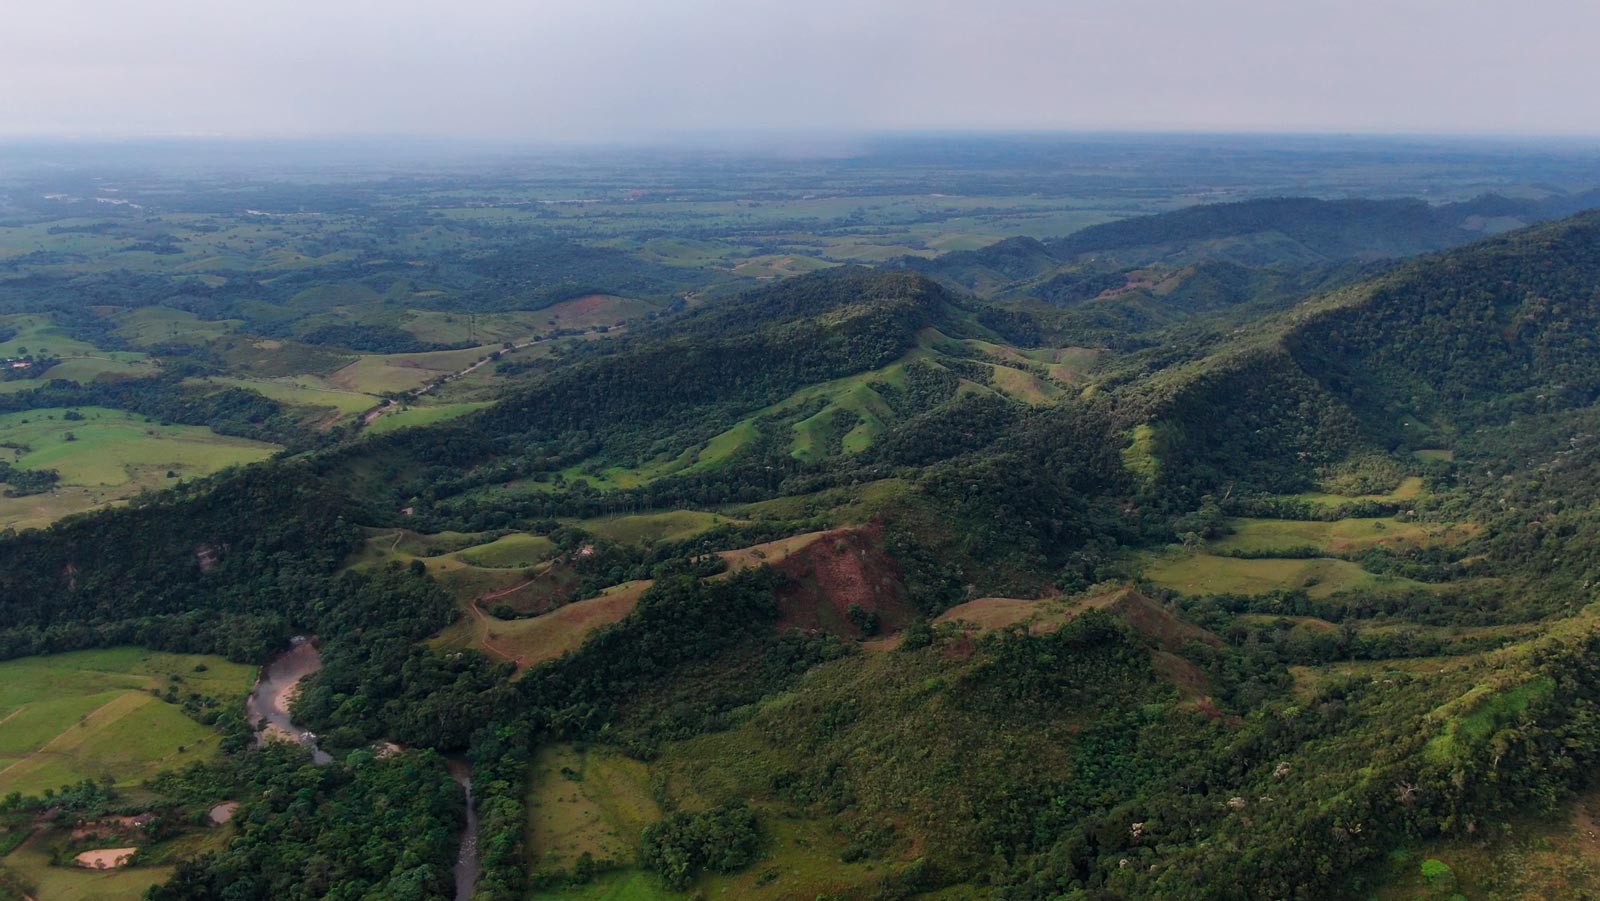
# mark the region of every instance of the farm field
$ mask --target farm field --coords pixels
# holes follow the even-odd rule
[[[110,776],[118,785],[134,785],[162,769],[185,765],[215,753],[219,735],[186,715],[178,706],[149,693],[175,686],[184,698],[191,692],[212,696],[227,704],[240,703],[254,681],[255,669],[211,656],[170,654],[135,648],[116,648],[0,661],[0,786],[0,795],[13,791],[34,793],[73,782]]]
[[[599,537],[623,544],[636,544],[646,542],[669,542],[687,539],[721,525],[738,522],[720,514],[688,510],[626,515],[575,521],[577,526]]]
[[[1420,584],[1401,578],[1375,575],[1348,561],[1329,558],[1273,558],[1245,559],[1198,553],[1194,554],[1173,554],[1156,557],[1145,569],[1145,576],[1159,586],[1187,594],[1259,594],[1281,589],[1304,589],[1312,598],[1325,598],[1342,591],[1356,589],[1416,587]]]
[[[631,612],[652,582],[641,580],[612,586],[596,597],[568,603],[540,616],[510,620],[503,620],[485,613],[468,599],[462,617],[434,638],[434,647],[453,649],[474,648],[499,659],[514,663],[522,671],[575,650],[596,630],[621,620]]]
[[[138,414],[96,407],[39,409],[0,415],[0,445],[10,450],[11,464],[26,469],[55,469],[62,480],[50,491],[29,496],[0,498],[0,527],[19,528],[43,527],[65,515],[119,503],[144,490],[165,487],[177,479],[205,476],[228,466],[256,462],[272,456],[279,448],[263,442],[219,435],[201,426],[162,425]],[[69,411],[83,418],[68,420]]]
[[[456,556],[466,562],[478,567],[503,568],[527,566],[547,560],[556,553],[556,547],[550,539],[540,535],[516,533],[499,538],[490,543],[474,546],[458,552]]]
[[[571,868],[585,852],[597,861],[630,864],[637,854],[639,834],[646,826],[660,819],[663,814],[651,794],[647,766],[611,750],[582,750],[570,745],[556,745],[541,750],[533,764],[528,801],[528,836],[534,871]]]
[[[491,402],[461,402],[451,403],[406,406],[401,409],[384,413],[376,418],[366,429],[369,433],[379,434],[403,428],[426,426],[458,418],[489,406]]]
[[[380,401],[376,396],[359,392],[331,388],[316,384],[308,377],[291,377],[274,379],[219,376],[213,376],[196,380],[202,384],[215,385],[248,389],[295,407],[318,408],[331,408],[346,416],[361,413],[376,406]]]
[[[1294,499],[1330,506],[1336,506],[1347,503],[1364,501],[1381,502],[1393,502],[1413,499],[1422,495],[1424,491],[1423,479],[1419,476],[1406,476],[1393,491],[1383,494],[1352,496],[1321,492],[1308,492],[1292,495]]]
[[[1386,545],[1422,546],[1459,540],[1471,533],[1472,527],[1420,522],[1401,522],[1391,517],[1377,518],[1355,518],[1332,521],[1308,521],[1237,518],[1228,521],[1233,533],[1208,543],[1209,548],[1220,551],[1260,552],[1310,547],[1325,553],[1340,554]]]

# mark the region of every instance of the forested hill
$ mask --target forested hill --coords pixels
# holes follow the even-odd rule
[[[1469,201],[1434,205],[1418,199],[1372,200],[1328,200],[1305,197],[1272,198],[1196,206],[1096,225],[1057,239],[1009,238],[978,249],[952,252],[929,259],[907,257],[892,263],[983,295],[1036,296],[1053,303],[1089,297],[1124,286],[1123,271],[1151,265],[1181,266],[1215,261],[1245,268],[1301,267],[1398,258],[1460,246],[1497,233],[1577,213],[1600,205],[1600,190],[1535,200],[1486,195]]]
[[[1091,227],[1044,244],[1053,256],[1066,260],[1088,257],[1129,267],[1157,262],[1182,263],[1204,258],[1223,259],[1250,266],[1321,263],[1335,260],[1401,257],[1465,244],[1495,232],[1576,212],[1600,200],[1591,194],[1540,201],[1522,201],[1490,196],[1462,203],[1431,205],[1421,200],[1323,200],[1311,198],[1276,198],[1197,206],[1155,216],[1134,218]]]
[[[1130,389],[1126,411],[1148,409],[1158,428],[1171,480],[1213,485],[1236,478],[1281,491],[1307,485],[1314,470],[1363,447],[1383,452],[1449,445],[1474,428],[1503,423],[1516,416],[1548,414],[1590,407],[1600,396],[1600,213],[1589,213],[1419,260],[1389,275],[1336,293],[1255,325],[1205,359],[1162,372]]]

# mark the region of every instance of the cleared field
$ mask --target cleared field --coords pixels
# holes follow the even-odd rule
[[[114,335],[138,346],[145,346],[165,342],[201,343],[217,339],[233,332],[243,325],[243,320],[204,320],[189,311],[157,306],[142,308],[121,313],[115,317],[118,325]]]
[[[1042,405],[1054,402],[1062,393],[1060,388],[1029,372],[1000,365],[992,366],[994,387],[1003,394],[1032,405]]]
[[[455,350],[415,353],[363,355],[328,377],[329,386],[351,391],[373,394],[410,391],[420,388],[435,379],[467,368],[500,348],[497,344]]]
[[[0,343],[0,356],[8,357],[25,355],[65,357],[101,353],[100,349],[87,342],[71,337],[46,314],[24,314],[0,317],[0,327],[17,330],[15,336],[8,340]],[[133,354],[126,356],[136,357],[141,355]]]
[[[67,420],[67,408],[33,410],[0,416],[0,442],[22,452],[11,462],[28,469],[58,469],[64,483],[88,486],[118,486],[137,479],[136,468],[169,467],[183,475],[203,475],[231,465],[264,460],[279,448],[267,443],[218,435],[199,426],[164,426],[137,414],[97,407],[75,408],[81,420]]]
[[[1432,523],[1400,522],[1391,517],[1378,518],[1355,518],[1326,522],[1267,519],[1230,519],[1234,533],[1210,542],[1210,547],[1219,550],[1257,552],[1291,548],[1314,547],[1324,552],[1338,554],[1384,545],[1422,545],[1446,543],[1467,537],[1473,531],[1472,527]]]
[[[1424,488],[1423,479],[1419,476],[1409,476],[1404,478],[1394,490],[1387,494],[1356,496],[1349,496],[1320,492],[1308,492],[1290,496],[1296,499],[1331,506],[1335,506],[1356,501],[1393,502],[1412,499],[1422,495]]]
[[[0,795],[14,790],[32,793],[88,778],[112,777],[118,784],[133,785],[160,770],[186,764],[214,753],[220,735],[185,715],[180,708],[148,693],[176,685],[180,698],[191,692],[214,696],[229,704],[244,697],[255,678],[255,669],[212,656],[171,654],[135,648],[119,648],[17,659],[0,664]]]
[[[490,402],[463,402],[422,406],[409,406],[397,411],[384,413],[371,423],[366,430],[369,434],[378,434],[408,427],[429,425],[450,420],[490,406]]]
[[[719,514],[688,510],[607,517],[579,521],[575,524],[596,536],[623,544],[636,544],[644,542],[667,542],[687,539],[721,525],[737,521]]]
[[[458,552],[457,557],[475,566],[497,568],[525,566],[547,560],[556,553],[556,545],[544,536],[518,533],[502,537],[492,542]]]
[[[37,381],[64,380],[87,383],[100,379],[137,378],[157,375],[158,369],[151,361],[119,359],[106,356],[88,356],[69,358],[47,370]]]
[[[580,750],[568,744],[543,748],[534,762],[527,801],[529,846],[535,870],[559,867],[569,869],[584,852],[599,860],[627,862],[636,858],[639,836],[644,827],[661,818],[661,812],[652,797],[646,765],[606,750]]]
[[[351,391],[315,386],[291,379],[257,379],[233,377],[210,377],[194,381],[212,385],[243,388],[257,392],[268,398],[293,406],[315,408],[332,408],[346,415],[361,413],[377,405],[381,400],[373,395]]]
[[[644,580],[613,586],[597,597],[568,604],[542,616],[515,620],[501,620],[485,614],[469,601],[466,615],[442,632],[433,642],[437,648],[474,648],[517,665],[522,670],[556,658],[578,648],[595,630],[619,621],[634,609],[642,595],[654,583]]]
[[[778,563],[826,535],[828,531],[817,531],[802,534],[737,550],[722,551],[717,554],[727,562],[729,572]]]
[[[908,489],[908,483],[900,479],[884,479],[847,489],[831,489],[811,494],[797,495],[725,508],[730,515],[755,520],[772,520],[799,519],[822,515],[829,517],[829,524],[835,526],[868,520],[884,505],[903,496]]]
[[[1348,561],[1324,558],[1300,559],[1267,558],[1263,559],[1242,559],[1204,554],[1159,557],[1146,567],[1145,576],[1162,587],[1188,594],[1258,594],[1280,589],[1304,589],[1312,597],[1323,598],[1348,589],[1419,584],[1408,580],[1375,575]]]
[[[62,478],[56,489],[42,494],[0,499],[0,527],[23,528],[42,527],[66,515],[122,502],[143,490],[165,488],[176,479],[204,476],[229,466],[262,461],[280,449],[274,444],[218,435],[200,426],[161,425],[136,414],[96,407],[80,407],[72,411],[82,419],[67,420],[67,408],[33,410],[0,416],[0,442],[12,456],[8,462],[25,469],[55,469]]]

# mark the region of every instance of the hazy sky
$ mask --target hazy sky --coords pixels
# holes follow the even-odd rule
[[[393,134],[555,140],[654,137],[711,130],[1074,129],[1600,133],[1600,1],[1581,0],[0,0],[0,135],[179,135],[274,136]]]

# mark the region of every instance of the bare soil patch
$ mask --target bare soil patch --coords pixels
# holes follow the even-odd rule
[[[80,853],[74,859],[78,866],[90,869],[112,869],[126,865],[137,851],[136,847],[93,850]]]

